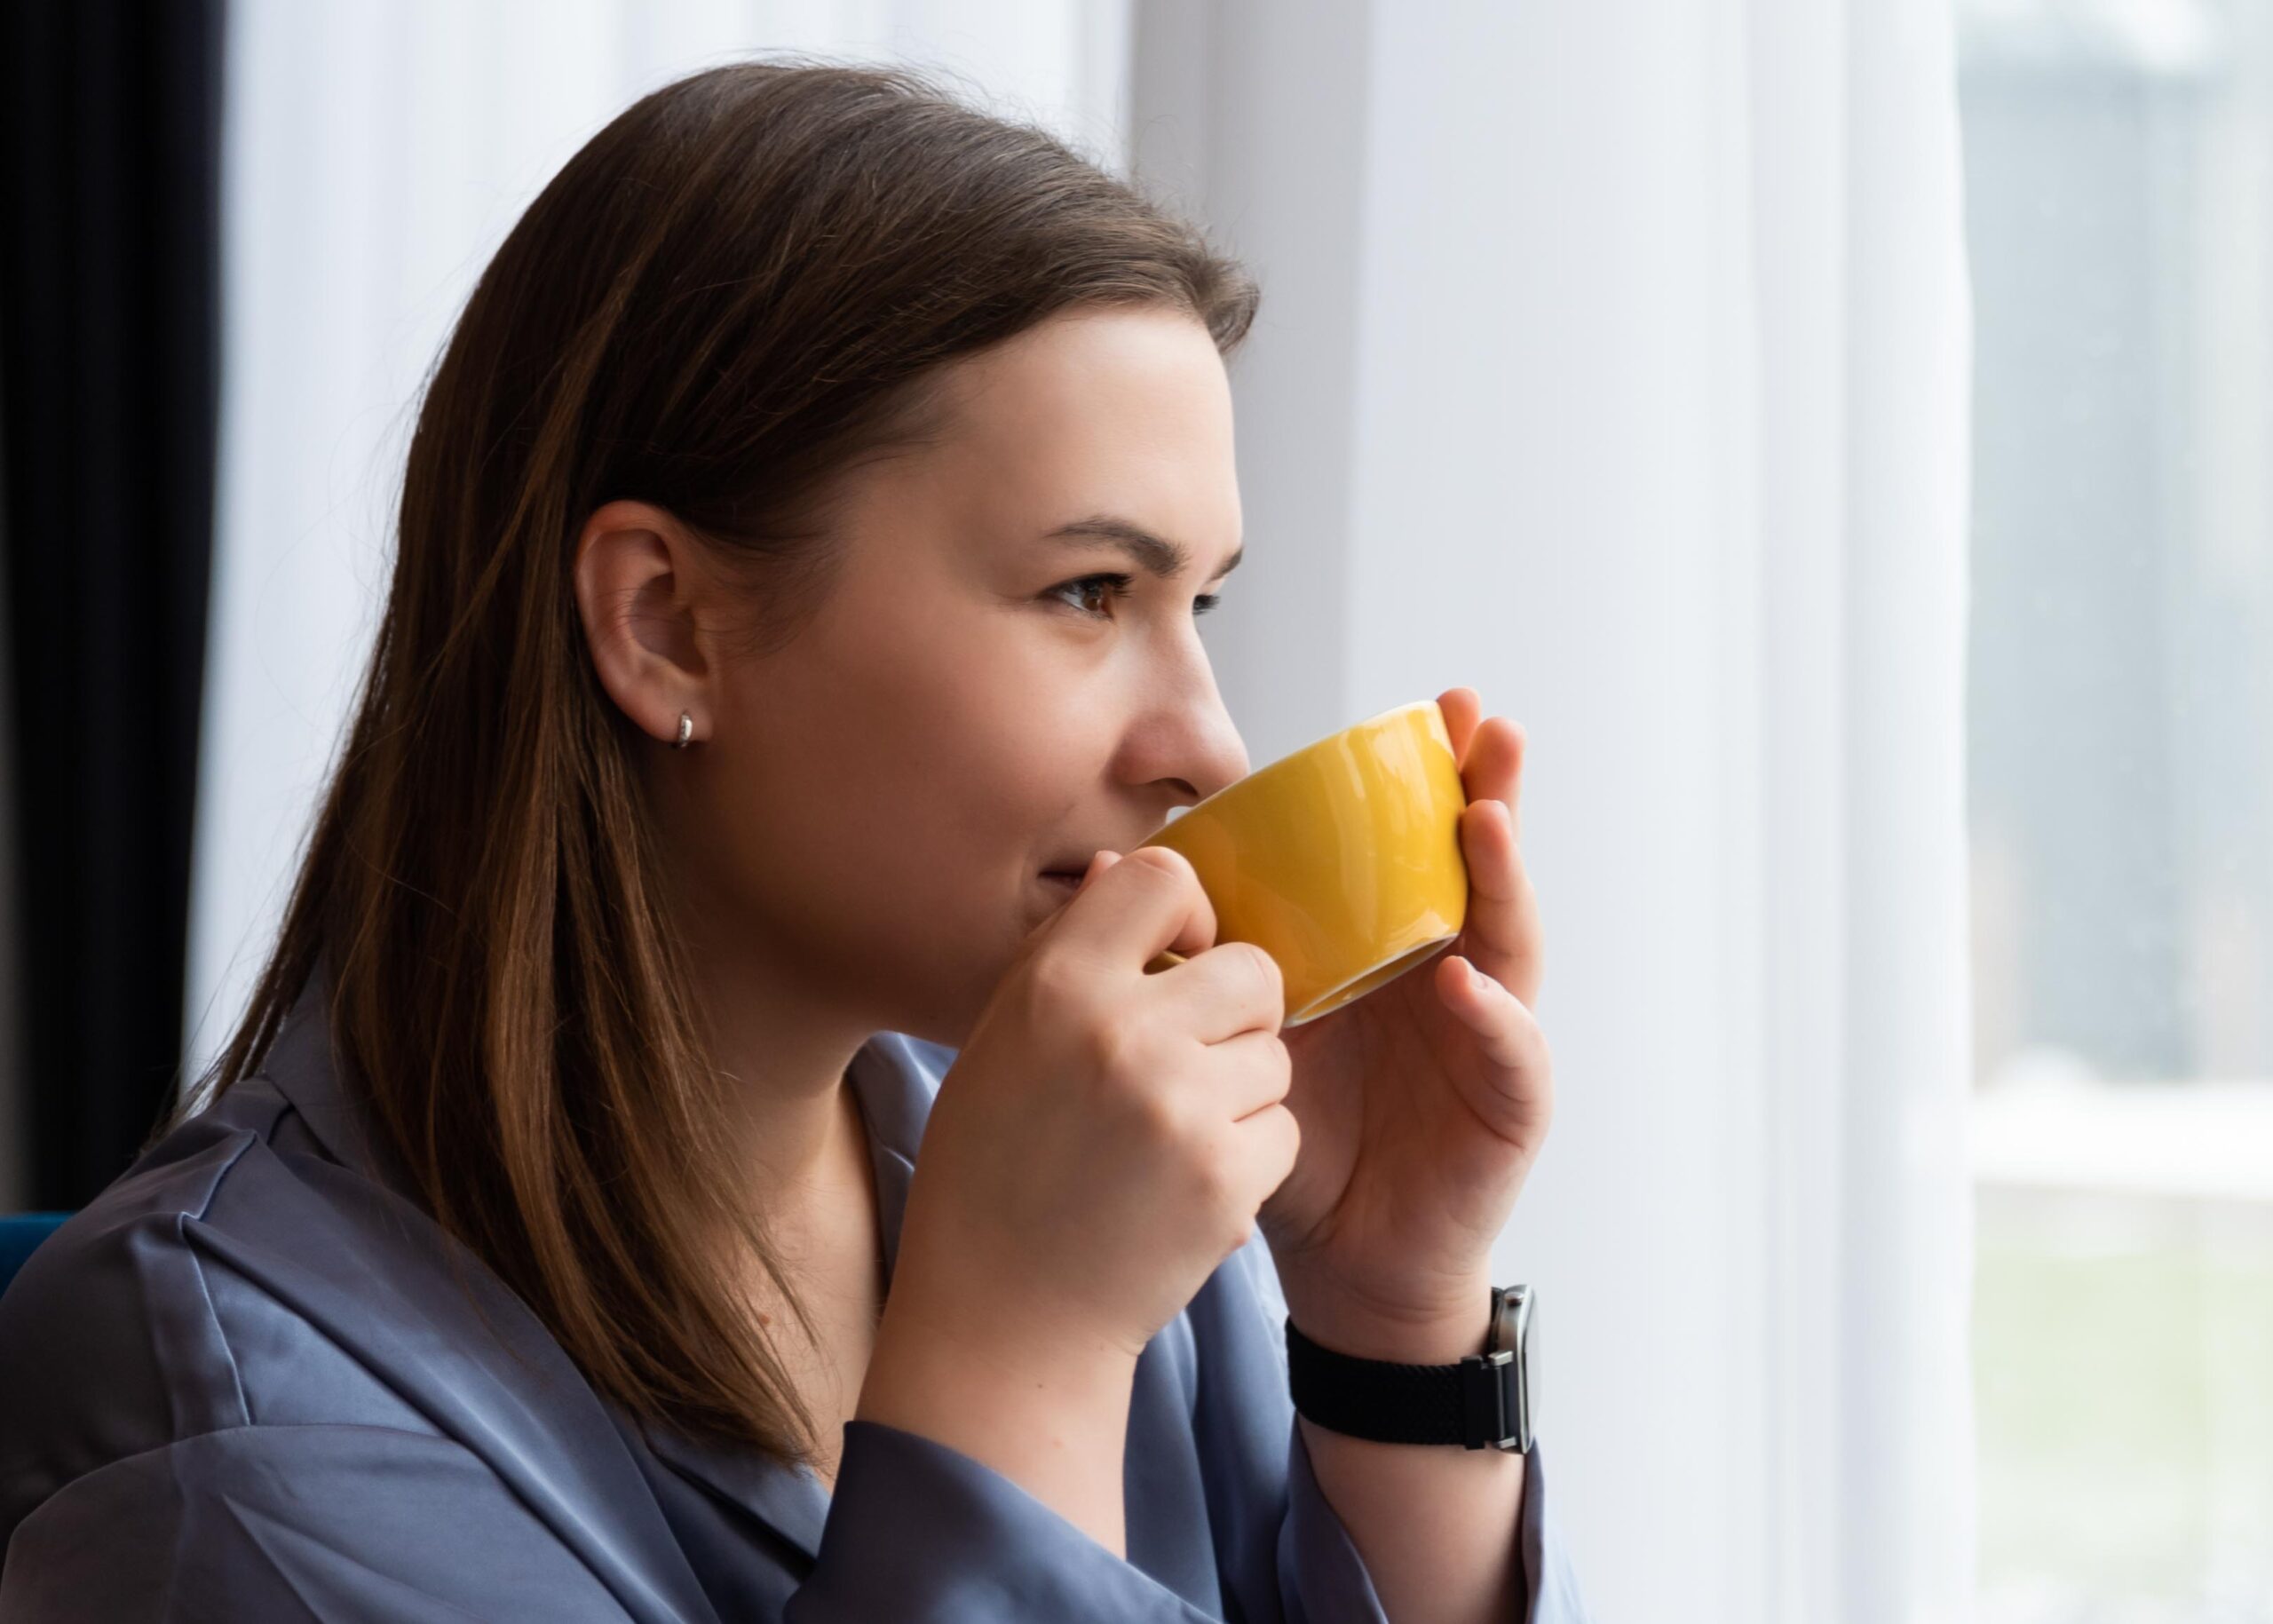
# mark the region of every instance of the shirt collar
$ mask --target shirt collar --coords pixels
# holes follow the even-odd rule
[[[956,1051],[899,1032],[874,1034],[855,1055],[847,1073],[867,1130],[883,1249],[886,1289],[892,1276],[915,1153],[940,1080]],[[810,1466],[786,1467],[764,1456],[712,1439],[693,1437],[671,1429],[650,1426],[642,1430],[656,1456],[795,1544],[810,1559],[817,1559],[831,1494]]]
[[[408,1195],[414,1188],[405,1168],[382,1137],[373,1132],[366,1111],[351,1100],[350,1068],[333,1045],[326,973],[321,965],[307,976],[255,1074],[268,1081],[298,1113],[313,1135],[334,1159],[370,1175],[392,1189]]]

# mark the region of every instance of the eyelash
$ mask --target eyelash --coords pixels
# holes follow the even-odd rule
[[[1047,596],[1073,612],[1095,619],[1111,619],[1111,615],[1104,611],[1085,609],[1055,595],[1101,583],[1110,589],[1113,602],[1125,599],[1130,593],[1134,577],[1126,573],[1114,572],[1096,574],[1066,582],[1050,589]],[[1207,614],[1215,608],[1220,600],[1219,594],[1204,594],[1194,599],[1194,616]]]

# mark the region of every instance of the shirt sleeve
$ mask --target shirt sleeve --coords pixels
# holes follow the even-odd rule
[[[838,1475],[814,1570],[787,1604],[786,1624],[841,1624],[881,1618],[945,1624],[1057,1624],[1065,1620],[1214,1620],[1008,1477],[947,1446],[883,1423],[848,1421]],[[1193,1425],[1228,1620],[1236,1624],[1389,1624],[1357,1548],[1317,1482],[1288,1396],[1275,1271],[1259,1235],[1221,1268],[1187,1311],[1198,1352]],[[1514,1624],[1590,1624],[1555,1521],[1535,1440],[1516,1530],[1525,1580]]]
[[[244,1426],[194,1437],[112,1462],[65,1485],[17,1526],[0,1572],[0,1617],[18,1624],[153,1624],[243,1619],[367,1620],[541,1618],[566,1624],[618,1624],[634,1616],[473,1453],[442,1437],[359,1425]]]
[[[815,1566],[784,1609],[784,1624],[843,1624],[883,1619],[929,1624],[1065,1624],[1071,1620],[1129,1620],[1132,1624],[1204,1624],[1209,1618],[1014,1481],[949,1446],[883,1423],[853,1418],[845,1423],[843,1450]]]

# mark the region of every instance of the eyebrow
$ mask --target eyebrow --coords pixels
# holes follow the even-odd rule
[[[1048,532],[1044,539],[1064,539],[1081,543],[1101,541],[1121,546],[1147,572],[1162,579],[1181,574],[1192,561],[1188,550],[1179,543],[1160,536],[1129,519],[1110,514],[1096,514]],[[1218,582],[1242,563],[1246,551],[1243,543],[1209,579]]]

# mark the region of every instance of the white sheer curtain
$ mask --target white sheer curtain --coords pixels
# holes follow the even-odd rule
[[[1540,1286],[1540,1435],[1588,1595],[1604,1620],[1864,1624],[1964,1618],[1972,1592],[1962,669],[1969,338],[1948,17],[1928,0],[1573,0],[1396,8],[1343,4],[1141,10],[1136,160],[1236,240],[1267,288],[1259,336],[1234,368],[1251,560],[1213,623],[1224,687],[1258,762],[1352,717],[1466,682],[1530,732],[1525,837],[1549,933],[1541,1015],[1557,1054],[1558,1127],[1500,1249],[1503,1274]]]
[[[1139,169],[1250,261],[1266,287],[1257,333],[1233,367],[1250,559],[1208,632],[1227,696],[1258,763],[1358,716],[1465,682],[1531,732],[1525,838],[1547,915],[1550,969],[1540,1010],[1558,1061],[1558,1127],[1501,1246],[1502,1273],[1540,1287],[1540,1434],[1588,1596],[1603,1620],[1864,1624],[1964,1618],[1972,1591],[1962,693],[1968,305],[1963,271],[1949,23],[1937,0],[1561,0],[1404,7],[1352,0],[867,6],[593,4],[313,8],[250,0],[234,12],[226,463],[191,1002],[196,1062],[223,1037],[280,899],[384,580],[384,524],[416,384],[478,267],[527,197],[593,128],[649,84],[734,51],[792,48],[934,60]]]

